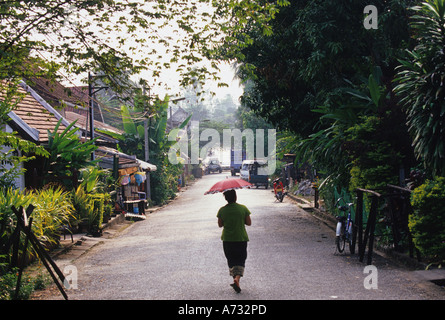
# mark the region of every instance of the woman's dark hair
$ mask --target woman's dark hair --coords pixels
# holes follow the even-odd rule
[[[223,193],[226,200],[229,204],[231,203],[235,203],[237,198],[235,190],[231,189],[233,190],[229,190]]]

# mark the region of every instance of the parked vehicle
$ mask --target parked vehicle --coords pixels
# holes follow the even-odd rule
[[[259,169],[264,166],[267,166],[267,162],[263,160],[244,160],[241,167],[240,172],[240,177],[245,180],[256,186],[264,186],[267,190],[269,182],[268,179],[268,175],[262,175]]]
[[[335,241],[338,252],[341,253],[344,251],[346,242],[348,243],[351,255],[355,253],[356,234],[357,227],[354,225],[351,213],[351,208],[353,205],[353,203],[346,203],[343,198],[339,198],[335,205],[343,213],[336,217],[337,221],[336,234],[336,239]],[[345,202],[346,205],[341,206],[337,206],[341,201]],[[347,211],[347,216],[345,215]]]
[[[209,159],[211,160],[207,163],[206,168],[205,170],[207,174],[215,172],[219,172],[220,173],[222,172],[222,168],[218,159]]]
[[[247,151],[243,150],[240,152],[236,152],[233,150],[231,150],[231,161],[230,165],[231,175],[235,177],[236,173],[240,173],[240,170],[242,166],[242,162],[246,159],[246,152]]]

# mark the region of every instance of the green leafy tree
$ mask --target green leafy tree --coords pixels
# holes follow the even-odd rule
[[[232,38],[239,46],[235,55],[221,47],[221,54],[236,59],[240,66],[239,76],[245,81],[251,80],[254,88],[243,95],[244,104],[270,122],[278,129],[289,130],[307,137],[313,133],[319,117],[311,111],[321,105],[334,104],[340,90],[348,84],[344,79],[358,86],[362,82],[362,78],[367,77],[374,66],[381,66],[385,83],[392,79],[398,52],[409,42],[408,24],[405,9],[412,1],[375,1],[379,14],[379,28],[375,30],[366,30],[363,26],[363,10],[367,3],[363,1],[330,1],[309,0],[305,1],[293,1],[284,6],[277,8],[272,19],[268,20],[267,27],[270,32],[264,33],[261,25],[257,26],[253,18],[241,31],[233,31]]]
[[[182,76],[180,83],[185,86],[197,81],[201,83],[208,79],[220,80],[217,60],[207,64],[204,59],[222,57],[216,47],[223,42],[230,56],[239,55],[238,40],[248,43],[250,37],[243,31],[244,27],[253,23],[265,34],[270,33],[270,28],[267,24],[273,17],[280,6],[288,4],[288,1],[267,2],[263,1],[240,1],[233,0],[219,1],[201,0],[193,3],[187,0],[171,1],[166,0],[150,1],[79,0],[75,1],[59,0],[40,1],[26,0],[24,1],[7,1],[0,3],[0,18],[2,27],[0,31],[0,78],[35,76],[36,72],[45,73],[45,78],[54,78],[58,68],[62,67],[70,74],[84,74],[90,71],[101,72],[102,82],[120,92],[131,90],[127,81],[123,80],[122,74],[133,75],[145,70],[151,72],[153,84],[157,84],[160,74],[166,69],[175,67],[175,71]],[[57,57],[57,63],[44,61],[38,57]],[[233,34],[248,37],[243,40]]]
[[[200,59],[191,42],[197,39],[191,36],[199,30],[195,26],[199,20],[197,12],[199,8],[194,4],[190,4],[186,1],[128,1],[98,0],[93,1],[85,0],[71,1],[61,0],[39,1],[24,0],[26,1],[8,1],[0,3],[0,18],[2,26],[0,33],[0,51],[1,77],[22,77],[26,74],[30,75],[44,65],[43,61],[31,57],[50,55],[63,58],[58,63],[70,72],[81,74],[90,71],[102,71],[103,81],[120,91],[127,89],[120,79],[123,70],[130,75],[150,67],[153,72],[153,77],[157,78],[162,69],[169,67],[171,63],[181,60],[190,65]],[[183,33],[179,39],[163,35],[162,28],[170,28],[171,33]],[[171,61],[160,62],[159,56],[165,52]],[[48,75],[53,75],[57,65],[51,65]],[[183,45],[182,49],[172,45],[177,41]],[[188,73],[188,69],[184,68],[181,72]],[[29,66],[30,59],[36,62]],[[152,49],[156,45],[157,49]]]
[[[363,176],[371,166],[387,165],[392,174],[397,175],[402,164],[407,169],[412,163],[412,151],[403,113],[397,99],[393,93],[393,82],[397,60],[411,43],[407,8],[417,2],[409,0],[387,1],[377,1],[373,3],[378,9],[379,26],[377,30],[367,30],[363,25],[365,1],[306,0],[290,2],[278,7],[271,19],[260,25],[253,19],[231,34],[233,42],[239,45],[237,50],[228,51],[221,47],[221,55],[235,59],[240,65],[238,75],[253,86],[242,97],[243,104],[279,129],[288,133],[287,142],[296,144],[297,160],[303,162],[307,160],[315,166],[319,172],[332,179],[342,187],[349,187],[352,166],[356,177]],[[367,155],[376,162],[372,164],[359,154],[360,146],[380,146],[379,156],[372,157],[372,152]],[[363,135],[373,123],[374,135]],[[260,27],[265,24],[269,28],[266,34]],[[370,186],[380,185],[378,181],[373,181]],[[391,161],[384,155],[387,151]],[[295,138],[289,138],[289,134],[294,134]]]
[[[328,208],[334,209],[335,197],[335,191],[339,194],[347,190],[353,194],[356,188],[376,189],[384,187],[388,184],[399,184],[399,169],[412,167],[415,163],[411,142],[405,124],[404,114],[400,109],[382,80],[382,73],[379,68],[375,68],[373,73],[360,85],[350,85],[339,90],[332,104],[321,106],[313,110],[320,115],[319,130],[305,139],[296,139],[289,141],[296,144],[295,150],[298,161],[306,161],[315,167],[323,179],[320,185],[320,191]]]
[[[443,128],[445,120],[444,88],[445,70],[445,0],[429,0],[412,8],[415,14],[412,18],[411,25],[413,29],[416,45],[413,50],[408,50],[406,59],[400,60],[401,64],[398,69],[396,80],[398,84],[395,89],[405,107],[409,129],[412,137],[416,155],[424,164],[426,170],[433,175],[445,175],[445,132]]]

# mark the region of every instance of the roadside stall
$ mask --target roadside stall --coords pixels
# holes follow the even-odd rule
[[[100,163],[102,167],[107,167],[113,170],[119,185],[117,189],[116,203],[117,203],[116,209],[122,212],[126,218],[145,219],[145,210],[148,204],[148,199],[150,199],[150,172],[157,170],[156,166],[138,159],[134,156],[130,156],[109,148],[105,148],[101,147],[96,154],[101,158]]]

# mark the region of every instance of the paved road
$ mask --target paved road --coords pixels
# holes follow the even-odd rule
[[[70,299],[169,299],[181,300],[258,299],[262,300],[315,299],[445,299],[445,290],[439,287],[418,279],[413,272],[399,267],[380,257],[374,263],[377,269],[377,289],[366,289],[363,282],[368,275],[364,273],[364,265],[354,256],[335,254],[334,232],[324,224],[301,209],[288,198],[283,203],[275,202],[271,190],[251,189],[237,191],[238,202],[246,205],[252,213],[252,226],[247,228],[250,239],[245,274],[241,281],[242,292],[237,295],[229,285],[232,281],[229,275],[220,239],[221,231],[217,225],[216,212],[226,202],[221,194],[204,195],[205,191],[218,180],[227,177],[226,173],[204,176],[168,206],[148,216],[147,220],[135,223],[120,236],[106,240],[73,262],[78,272],[78,289],[67,291]]]

